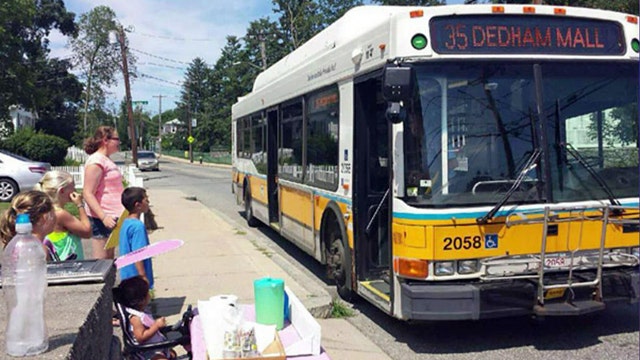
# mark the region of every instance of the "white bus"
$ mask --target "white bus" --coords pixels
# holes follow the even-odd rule
[[[476,319],[531,314],[538,316],[577,315],[598,311],[613,302],[637,302],[639,297],[638,124],[638,16],[584,8],[532,5],[459,5],[426,7],[361,6],[356,8],[256,77],[252,92],[239,99],[232,109],[234,191],[250,225],[267,224],[323,264],[345,300],[358,295],[396,318],[419,320]]]

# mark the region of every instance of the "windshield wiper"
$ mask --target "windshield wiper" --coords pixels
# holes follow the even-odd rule
[[[522,183],[527,173],[533,169],[536,168],[538,159],[539,159],[542,152],[540,148],[536,148],[531,155],[520,172],[519,172],[518,176],[511,187],[504,196],[488,213],[483,216],[476,219],[476,222],[480,224],[485,224],[494,217],[497,212],[508,200],[518,188]]]
[[[559,143],[560,147],[564,148],[579,164],[583,166],[600,187],[606,194],[611,204],[617,206],[621,206],[620,202],[616,198],[612,191],[606,183],[594,169],[579,153],[571,144],[567,143]],[[615,211],[620,212],[617,208]]]

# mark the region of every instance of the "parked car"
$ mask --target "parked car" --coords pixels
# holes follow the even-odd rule
[[[51,165],[46,162],[37,162],[15,154],[8,152],[4,150],[0,150],[0,202],[6,202],[11,201],[13,197],[21,191],[26,190],[31,190],[40,180],[45,172],[51,170]]]
[[[142,171],[149,170],[159,171],[159,162],[154,152],[150,151],[137,151],[138,168]]]

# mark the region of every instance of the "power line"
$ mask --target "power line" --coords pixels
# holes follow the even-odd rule
[[[149,78],[158,81],[170,84],[177,86],[182,87],[182,84],[159,78],[154,76],[142,73],[140,73],[140,77],[143,78]]]
[[[198,39],[190,38],[174,37],[159,35],[143,33],[135,32],[131,34],[139,35],[147,37],[163,39],[167,40],[182,41],[189,41],[204,42],[217,41],[216,39],[210,38],[204,38]]]
[[[141,63],[136,63],[139,65],[148,65],[161,67],[173,69],[182,70],[187,70],[183,67],[180,67],[168,65],[161,64],[150,62],[143,62]]]
[[[148,56],[166,61],[176,63],[187,65],[190,65],[190,63],[185,62],[167,58],[156,55],[140,50],[132,48],[128,48],[131,50]]]

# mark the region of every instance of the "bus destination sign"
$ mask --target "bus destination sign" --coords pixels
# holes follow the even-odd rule
[[[610,21],[552,16],[518,15],[462,15],[456,16],[434,17],[430,23],[430,31],[432,46],[437,53],[446,54],[497,54],[501,55],[516,54],[586,55],[621,55],[626,51],[621,25]]]

